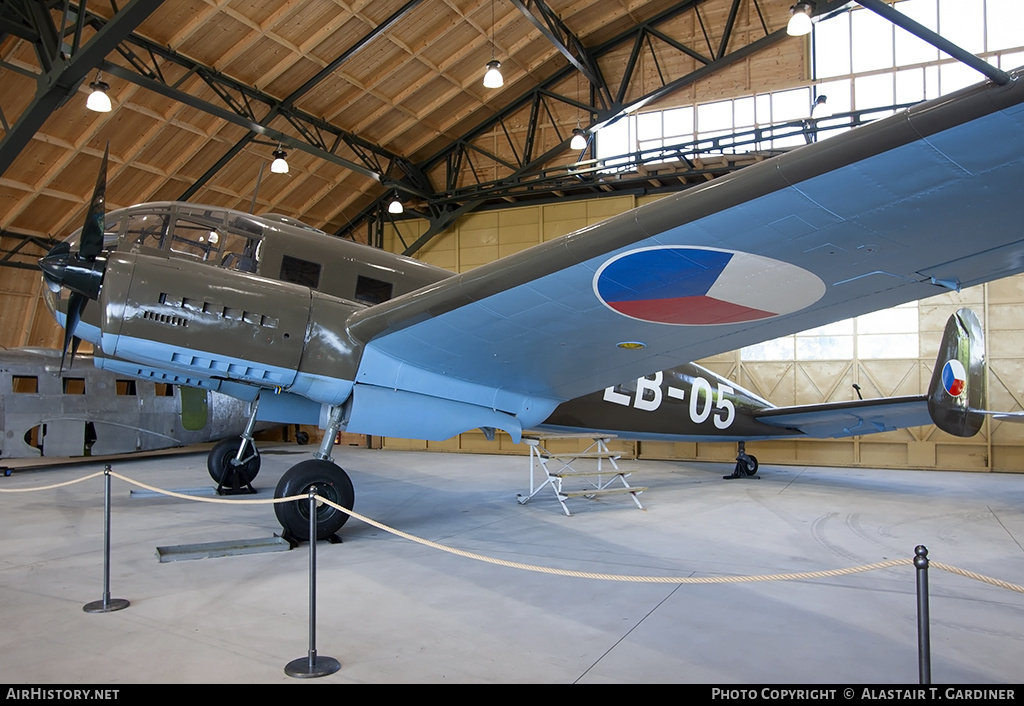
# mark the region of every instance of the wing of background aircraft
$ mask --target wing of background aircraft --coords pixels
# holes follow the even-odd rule
[[[1024,270],[1024,235],[1019,226],[1019,185],[1024,182],[1024,85],[1017,79],[1007,85],[981,84],[650,204],[602,223],[352,315],[348,335],[366,346],[355,379],[352,432],[388,426],[386,400],[403,396],[406,408],[428,420],[430,438],[447,438],[470,421],[426,400],[431,398],[505,412],[529,425],[542,419],[559,403],[621,380],[889,306],[1013,274]],[[480,417],[481,423],[518,433],[516,420]],[[433,422],[445,416],[457,420],[450,426]]]

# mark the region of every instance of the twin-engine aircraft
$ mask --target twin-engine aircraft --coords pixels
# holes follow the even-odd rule
[[[605,409],[639,413],[656,398],[654,370],[669,370],[683,363],[1024,270],[1024,239],[1017,206],[1024,177],[1024,85],[1017,70],[1008,85],[981,84],[779,156],[457,276],[421,262],[333,237],[285,217],[261,216],[183,202],[146,204],[104,214],[106,156],[85,226],[41,260],[51,308],[66,330],[65,351],[80,337],[96,346],[97,365],[126,374],[214,390],[252,402],[252,421],[317,424],[326,431],[316,454],[285,473],[275,491],[279,497],[303,493],[312,485],[345,507],[353,506],[352,481],[330,458],[337,431],[408,438],[445,439],[470,429],[503,430],[518,442],[523,431],[545,424],[630,433],[608,419],[565,417],[596,390]],[[764,402],[713,375],[694,372],[689,384],[664,375],[656,387],[671,401],[678,394],[690,424],[660,428],[658,438],[709,437],[746,439],[807,433],[817,420],[836,418],[829,405],[747,414]],[[209,461],[247,476],[256,474],[259,456],[248,432],[233,450]],[[275,505],[285,530],[300,540],[308,536],[305,502]],[[972,422],[976,400],[951,382],[953,415]],[[318,511],[321,537],[337,531],[348,516],[327,506]],[[862,433],[880,427],[865,420],[824,424],[829,433]],[[969,359],[953,356],[949,368],[968,382]],[[629,389],[613,387],[624,380],[646,380]]]

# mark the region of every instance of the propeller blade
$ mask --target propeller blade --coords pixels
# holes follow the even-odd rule
[[[72,291],[68,300],[61,364],[60,370],[63,371],[65,360],[70,347],[72,350],[72,359],[78,348],[79,340],[73,335],[76,329],[81,320],[81,316],[89,299],[78,292]]]
[[[79,253],[81,258],[88,261],[92,261],[99,255],[103,248],[106,176],[108,162],[109,146],[108,141],[104,154],[95,186],[91,204],[82,231],[79,246]]]

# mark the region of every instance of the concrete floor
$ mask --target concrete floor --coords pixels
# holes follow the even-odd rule
[[[341,660],[342,669],[317,683],[482,682],[606,683],[917,683],[915,570],[903,567],[831,579],[721,585],[637,584],[546,575],[481,563],[409,542],[356,521],[347,523],[341,545],[318,544],[318,654]],[[932,559],[1024,585],[1024,475],[762,467],[759,480],[721,480],[732,469],[715,463],[631,462],[646,510],[637,510],[626,496],[572,502],[574,516],[566,517],[549,494],[520,507],[514,496],[528,487],[527,458],[341,449],[335,454],[356,484],[356,511],[415,535],[497,558],[571,570],[632,575],[705,576],[767,574],[839,568],[911,556],[917,543],[929,547]],[[0,683],[304,683],[283,674],[286,663],[308,655],[308,550],[158,563],[156,546],[268,537],[279,529],[270,505],[228,506],[160,498],[130,498],[128,484],[114,480],[111,596],[132,601],[128,610],[100,615],[84,614],[81,606],[102,597],[102,479],[35,493],[0,494]],[[1016,683],[1024,650],[1024,595],[932,569],[932,671],[934,683]],[[204,453],[114,461],[114,471],[166,489],[209,485]],[[102,469],[102,464],[86,463],[0,477],[0,491],[56,483]],[[279,476],[311,449],[285,446],[265,450],[257,498],[269,498]]]

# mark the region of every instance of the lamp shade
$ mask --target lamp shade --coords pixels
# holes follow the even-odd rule
[[[791,17],[787,26],[787,34],[791,36],[803,36],[811,32],[812,24],[810,14],[810,8],[805,2],[799,2],[791,7]]]
[[[498,60],[492,59],[487,65],[487,69],[483,81],[484,86],[488,88],[498,88],[503,86],[504,81],[500,70],[501,64]]]
[[[588,141],[586,133],[582,128],[576,127],[572,132],[573,136],[570,143],[570,149],[577,151],[581,151],[587,148]]]
[[[287,174],[289,171],[289,167],[286,159],[287,153],[281,149],[273,151],[274,160],[271,165],[271,169],[272,173]]]
[[[110,112],[112,108],[110,99],[106,92],[110,86],[105,82],[97,80],[89,84],[92,91],[88,97],[86,107],[90,110],[98,112]]]

